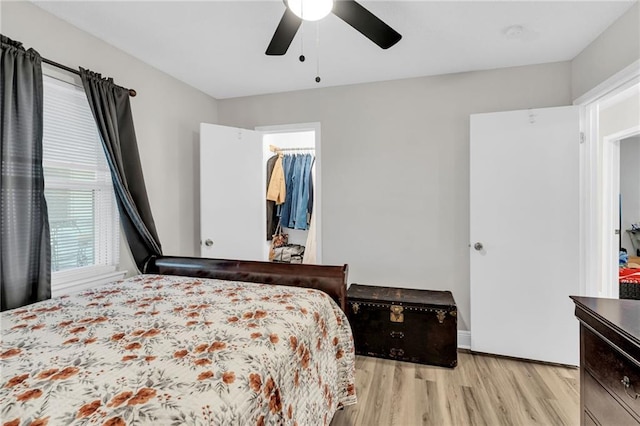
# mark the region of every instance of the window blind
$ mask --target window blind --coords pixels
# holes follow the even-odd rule
[[[119,220],[110,173],[97,129],[83,88],[44,75],[43,160],[45,183],[45,196],[47,201],[51,239],[51,262],[54,286],[56,273],[64,272],[71,279],[78,279],[73,273],[85,274],[101,270],[114,270],[119,260]]]

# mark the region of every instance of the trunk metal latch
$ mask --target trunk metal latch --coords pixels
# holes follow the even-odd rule
[[[404,322],[404,320],[403,307],[398,305],[391,305],[390,308],[391,313],[390,314],[390,320],[391,322],[400,323]]]

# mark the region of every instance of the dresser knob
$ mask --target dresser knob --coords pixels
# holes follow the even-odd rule
[[[624,376],[621,382],[623,385],[628,396],[634,399],[637,399],[640,395],[635,390],[628,376]],[[631,388],[631,392],[630,394],[630,390]]]

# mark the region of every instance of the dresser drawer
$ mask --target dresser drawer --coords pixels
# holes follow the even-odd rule
[[[586,371],[583,377],[584,382],[584,401],[588,410],[585,414],[585,424],[593,424],[591,415],[595,421],[601,425],[630,426],[637,426],[637,421],[627,410],[617,403],[615,399]]]
[[[587,329],[582,329],[584,349],[593,355],[585,359],[585,369],[590,373],[611,393],[615,395],[622,404],[623,404],[640,419],[640,395],[636,396],[636,392],[640,392],[640,367],[610,346],[595,334]],[[589,376],[586,372],[584,376]]]

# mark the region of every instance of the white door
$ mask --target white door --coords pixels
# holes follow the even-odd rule
[[[265,215],[266,217],[262,133],[250,130],[202,123],[200,129],[200,197],[201,257],[249,260],[264,260],[263,248],[266,230]]]
[[[472,115],[470,122],[470,187],[471,349],[475,351],[564,364],[579,365],[579,330],[570,296],[579,293],[579,107],[559,107]]]

